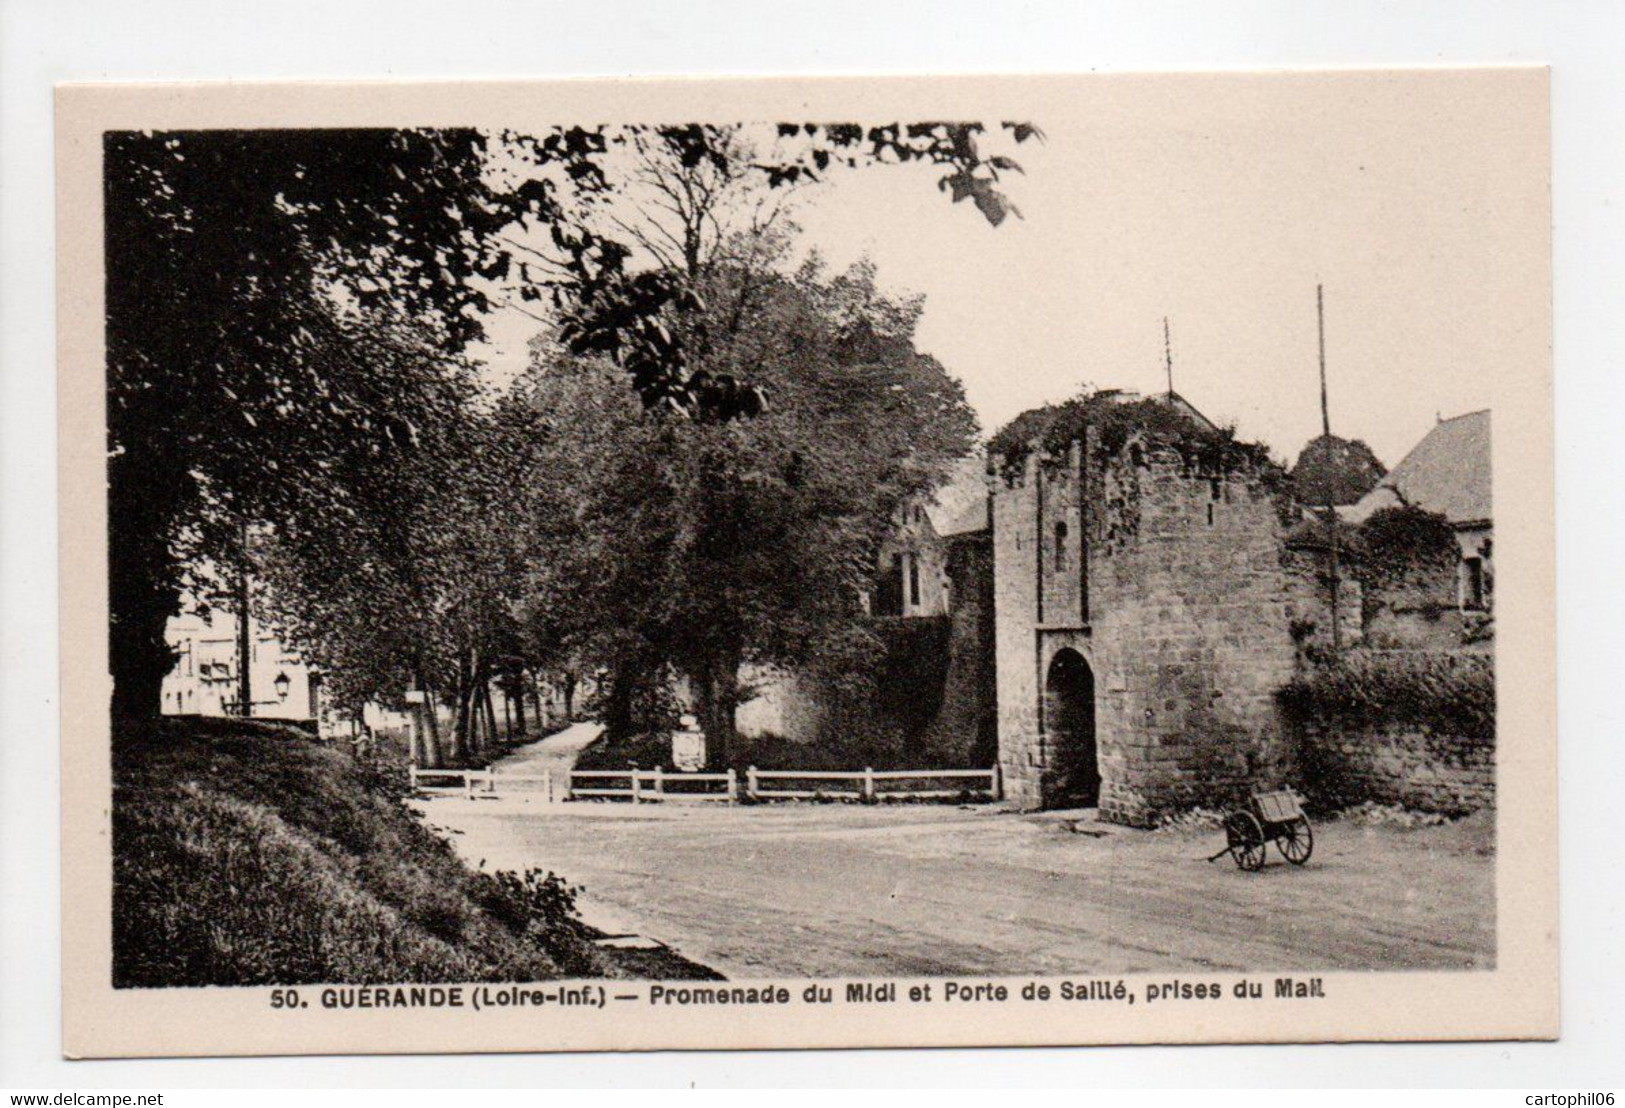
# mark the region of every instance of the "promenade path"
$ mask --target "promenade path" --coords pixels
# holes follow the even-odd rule
[[[1227,859],[1203,861],[1222,840],[1219,832],[1143,832],[1094,824],[1091,813],[1024,815],[990,807],[784,804],[749,806],[532,801],[516,793],[499,799],[448,797],[420,802],[430,824],[444,831],[464,858],[492,869],[551,869],[585,890],[578,901],[586,921],[608,932],[652,937],[735,980],[761,977],[1099,973],[1367,969],[1463,969],[1493,965],[1495,942],[1493,827],[1487,814],[1452,826],[1407,829],[1342,820],[1317,825],[1314,857],[1305,868],[1288,867],[1272,852],[1264,872],[1243,874]]]
[[[580,721],[542,740],[518,748],[495,763],[495,767],[502,773],[540,775],[551,772],[561,774],[572,769],[582,751],[601,736],[604,729],[601,723]]]

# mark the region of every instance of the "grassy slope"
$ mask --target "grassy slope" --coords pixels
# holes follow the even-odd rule
[[[166,720],[148,737],[119,736],[115,744],[114,847],[114,982],[116,986],[245,985],[344,982],[549,980],[566,977],[715,976],[672,955],[601,950],[567,907],[534,913],[501,896],[495,882],[468,869],[399,802],[405,781],[391,782],[292,728],[225,720]]]

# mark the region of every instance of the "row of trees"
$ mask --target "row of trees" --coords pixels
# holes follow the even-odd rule
[[[882,530],[900,501],[929,489],[971,444],[976,428],[957,383],[912,344],[918,305],[881,295],[867,267],[833,275],[813,257],[799,261],[782,193],[832,167],[930,161],[954,199],[971,198],[993,224],[1009,209],[992,182],[1015,163],[979,153],[975,123],[874,128],[782,125],[767,154],[729,127],[563,129],[541,139],[440,131],[117,134],[107,136],[110,583],[115,716],[154,716],[169,658],[162,631],[200,563],[262,577],[276,618],[322,669],[340,705],[399,701],[408,687],[432,690],[458,707],[445,750],[466,754],[483,693],[493,678],[606,670],[605,711],[624,729],[675,674],[687,678],[710,733],[727,742],[745,663],[853,668],[870,646],[855,606]],[[526,374],[495,392],[462,355],[487,311],[535,304],[539,331]],[[1031,137],[1030,127],[1005,125],[1009,141]]]

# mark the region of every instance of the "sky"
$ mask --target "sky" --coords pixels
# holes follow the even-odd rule
[[[992,140],[985,151],[1015,155],[1026,174],[1006,176],[1007,193],[1024,214],[994,229],[967,203],[952,206],[929,166],[877,167],[834,174],[797,205],[805,240],[837,266],[872,258],[883,288],[925,297],[917,344],[960,378],[987,434],[1027,408],[1068,398],[1085,385],[1155,392],[1165,388],[1163,317],[1171,322],[1174,387],[1205,413],[1290,460],[1320,428],[1315,286],[1325,287],[1327,362],[1333,432],[1366,441],[1390,467],[1440,418],[1494,406],[1496,378],[1547,354],[1549,280],[1547,139],[1543,73],[1458,70],[1406,75],[1376,72],[1258,77],[1118,77],[1080,82],[1073,97],[1047,100],[1026,116],[1046,131],[1043,145]],[[497,367],[520,358],[535,321],[510,316],[493,320],[485,356]]]

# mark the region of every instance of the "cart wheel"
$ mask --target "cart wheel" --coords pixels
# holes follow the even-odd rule
[[[1261,825],[1251,813],[1237,811],[1227,817],[1225,826],[1227,841],[1238,868],[1247,871],[1257,871],[1264,866],[1266,842]]]
[[[1313,835],[1309,821],[1304,816],[1300,816],[1283,827],[1277,839],[1277,845],[1284,857],[1293,864],[1302,865],[1309,859],[1313,848]]]

